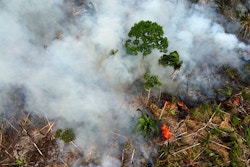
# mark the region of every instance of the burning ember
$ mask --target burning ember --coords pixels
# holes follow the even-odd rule
[[[239,97],[234,97],[233,100],[232,100],[234,105],[237,105],[241,102],[240,101]]]
[[[167,140],[171,138],[172,136],[172,134],[167,126],[168,125],[163,124],[161,127],[161,131],[162,131],[161,135]]]
[[[181,101],[177,101],[177,105],[183,110],[189,111],[189,108]]]

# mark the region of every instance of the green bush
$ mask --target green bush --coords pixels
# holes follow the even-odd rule
[[[159,129],[157,125],[157,120],[147,115],[144,115],[142,112],[142,116],[138,118],[138,121],[136,127],[136,132],[140,134],[144,134],[144,138],[146,138],[150,135],[156,132],[157,133],[159,133]]]
[[[67,128],[63,130],[62,129],[58,129],[56,132],[55,137],[60,139],[64,141],[65,143],[69,143],[75,140],[76,136],[75,138],[75,133],[73,129],[71,128]]]

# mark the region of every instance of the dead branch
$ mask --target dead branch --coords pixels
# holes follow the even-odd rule
[[[36,148],[40,155],[43,156],[42,152],[40,150],[37,145],[33,142],[33,144]]]
[[[115,132],[110,132],[116,135],[124,138],[128,141],[128,138],[126,136],[119,134]]]
[[[122,165],[124,162],[124,156],[125,152],[123,147],[122,153],[121,162]]]
[[[161,111],[159,118],[160,121],[161,118],[164,110],[165,110],[167,103],[166,101],[164,104],[164,106]]]
[[[197,135],[199,131],[203,130],[204,129],[208,126],[209,126],[210,123],[212,123],[212,120],[215,115],[215,112],[214,112],[207,123],[206,122],[205,126],[202,127],[195,132],[191,134]]]
[[[200,143],[197,143],[193,145],[180,150],[173,153],[173,155],[176,155],[187,150],[200,145]]]
[[[76,145],[73,141],[69,142],[74,146],[81,152],[81,151],[80,147]]]
[[[210,139],[209,141],[217,145],[227,149],[230,150],[231,148],[221,144],[215,141]]]
[[[24,126],[25,125],[29,119],[30,114],[29,112],[27,116],[22,110],[22,114],[24,115],[23,122]]]
[[[54,121],[51,125],[49,122],[49,127],[46,133],[47,134],[52,131],[52,128],[54,124]]]
[[[48,124],[50,124],[50,122],[47,116],[45,116],[46,119]]]
[[[68,167],[68,166],[63,159],[59,157],[59,158],[66,167]]]
[[[132,165],[133,163],[134,156],[135,152],[135,150],[134,148],[131,156],[131,161],[130,161]]]
[[[182,136],[188,133],[186,132],[184,132],[176,136],[177,139],[175,141],[179,139],[181,139]]]
[[[19,135],[20,135],[19,131],[9,122],[6,118],[4,118],[7,122],[18,134]]]
[[[9,154],[7,150],[3,151],[10,157],[13,159],[15,159],[10,153]]]
[[[39,129],[40,132],[49,126],[48,124]]]
[[[244,108],[241,104],[238,108],[243,112],[248,115],[250,114],[244,109]]]
[[[146,103],[145,105],[147,108],[149,100],[150,99],[151,89],[148,89],[147,91],[148,93]]]
[[[170,75],[172,78],[171,82],[172,80],[173,82],[175,75],[176,77],[176,74],[178,70],[174,70]]]
[[[195,161],[205,150],[204,148],[193,160]]]

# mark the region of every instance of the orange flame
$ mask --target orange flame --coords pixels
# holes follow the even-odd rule
[[[184,103],[180,101],[177,101],[177,105],[181,107],[185,106],[184,105]]]
[[[169,101],[165,101],[164,104],[165,107],[169,106],[171,103]]]
[[[189,109],[183,102],[179,101],[177,101],[177,105],[183,110],[185,110],[189,111]]]
[[[170,139],[172,136],[172,134],[167,126],[168,125],[163,124],[161,127],[162,135],[166,140]]]
[[[241,102],[240,101],[239,97],[234,97],[233,102],[233,104],[237,105]]]

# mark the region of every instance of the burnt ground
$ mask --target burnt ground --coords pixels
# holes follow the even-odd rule
[[[165,140],[158,148],[159,157],[155,161],[156,166],[237,166],[250,166],[249,136],[247,135],[250,125],[250,105],[249,100],[243,98],[242,93],[238,93],[224,101],[218,102],[214,100],[209,101],[192,108],[187,107],[184,103],[176,99],[167,102],[169,104],[164,107],[153,102],[151,103],[149,109],[155,118],[160,118],[160,124],[166,124],[174,136],[168,140]],[[248,87],[245,91],[250,93]],[[176,114],[170,114],[172,110]]]
[[[214,98],[210,98],[198,103],[191,101],[185,101],[177,96],[172,96],[166,93],[152,95],[148,101],[147,98],[147,92],[141,89],[143,82],[138,81],[126,92],[132,94],[128,99],[127,104],[139,109],[151,118],[157,120],[156,125],[160,132],[150,134],[148,138],[142,139],[139,135],[125,136],[121,133],[112,133],[113,142],[107,143],[107,147],[115,148],[118,151],[113,156],[120,162],[122,167],[143,166],[149,167],[177,166],[203,167],[210,166],[240,166],[245,167],[250,166],[250,88],[247,84],[248,80],[241,79],[235,70],[228,67],[224,67],[220,69],[222,75],[227,78],[226,82],[235,84],[216,88]],[[42,116],[34,112],[25,111],[25,88],[17,86],[11,86],[0,93],[7,95],[2,98],[0,136],[0,164],[7,167],[22,166],[54,167],[71,166],[85,166],[92,165],[97,166],[101,164],[101,159],[94,154],[95,148],[88,150],[83,150],[72,142],[67,144],[55,138],[55,127],[59,120],[50,120],[46,115]],[[172,137],[168,139],[164,138],[160,129],[163,124],[169,127]]]
[[[147,101],[147,92],[143,90],[143,81],[138,80],[125,91],[131,96],[127,99],[127,105],[140,109],[142,113],[146,114],[151,118],[157,120],[156,125],[160,132],[150,134],[149,137],[142,140],[143,137],[139,135],[126,136],[121,133],[112,133],[112,141],[108,143],[106,147],[111,147],[118,151],[113,156],[120,162],[122,167],[143,166],[153,166],[157,167],[170,166],[188,166],[192,167],[207,166],[239,166],[246,167],[250,165],[250,99],[249,74],[249,67],[242,71],[245,74],[241,76],[237,70],[230,67],[221,67],[216,70],[223,78],[224,82],[221,86],[214,89],[215,96],[208,98],[200,92],[199,97],[203,97],[201,101],[196,101],[192,97],[174,96],[167,93],[152,94]],[[16,166],[60,167],[65,166],[85,166],[92,165],[97,166],[101,164],[101,159],[95,153],[95,147],[88,150],[83,150],[72,142],[67,144],[55,138],[56,124],[63,120],[51,120],[45,115],[38,114],[34,111],[30,112],[26,110],[25,104],[26,98],[24,93],[28,91],[23,87],[14,85],[8,87],[1,91],[2,99],[0,127],[0,164],[7,167]],[[164,138],[160,129],[162,125],[167,125],[171,132],[172,136],[169,140]],[[135,125],[138,119],[134,119]]]
[[[4,167],[27,166],[38,166],[36,167],[54,166],[58,167],[63,166],[67,166],[64,164],[70,164],[72,160],[76,158],[80,155],[80,151],[74,148],[72,152],[59,147],[59,143],[54,136],[55,134],[54,129],[55,121],[49,120],[46,116],[42,116],[38,115],[34,112],[31,113],[25,110],[25,96],[23,87],[12,86],[12,87],[0,93],[5,94],[2,99],[1,114],[0,137],[0,165]]]
[[[221,85],[213,90],[213,97],[208,97],[201,88],[196,94],[199,96],[198,100],[186,95],[179,96],[172,96],[166,92],[156,96],[151,96],[147,106],[145,104],[147,93],[137,93],[143,91],[137,88],[142,86],[142,82],[136,82],[132,88],[135,92],[128,91],[134,95],[132,99],[128,100],[128,104],[140,108],[142,112],[157,120],[157,125],[159,129],[164,124],[168,126],[172,134],[171,138],[167,140],[161,136],[161,132],[152,134],[142,142],[134,138],[128,138],[120,134],[114,134],[114,141],[108,145],[117,148],[119,154],[115,154],[116,158],[120,160],[123,167],[138,166],[153,166],[157,167],[172,166],[187,166],[191,167],[210,166],[250,166],[250,90],[249,83],[250,73],[249,71],[250,67],[249,62],[246,62],[242,74],[238,74],[237,70],[227,67],[222,67],[215,69],[214,73],[220,73],[225,81],[225,85]],[[80,165],[86,165],[93,164],[97,166],[101,163],[99,158],[91,155],[83,155],[83,151],[73,143],[63,144],[55,138],[55,128],[56,120],[50,120],[46,115],[42,116],[25,110],[25,101],[24,88],[17,86],[13,86],[7,90],[8,97],[1,99],[4,105],[0,107],[0,165],[4,167],[26,166],[51,167],[56,167],[71,166],[76,162]],[[87,2],[78,0],[74,1],[78,7],[73,12],[69,10],[69,17],[73,17],[77,16],[81,7]],[[88,8],[89,13],[96,11],[91,3]],[[60,39],[60,32],[55,36]],[[191,78],[196,76],[193,74],[187,77]],[[71,4],[73,1],[69,0],[67,2]],[[249,44],[248,38],[244,39]],[[1,95],[6,91],[0,91]],[[200,71],[198,68],[193,71]],[[189,84],[187,89],[191,89]]]
[[[198,101],[187,93],[180,96],[174,96],[167,93],[156,93],[150,96],[149,101],[147,98],[147,91],[143,91],[143,82],[137,81],[134,88],[130,86],[133,94],[138,94],[129,103],[140,109],[141,113],[153,120],[157,120],[156,125],[160,131],[162,125],[167,125],[173,136],[169,139],[164,138],[162,132],[157,133],[157,131],[152,132],[149,137],[145,139],[145,145],[149,148],[155,148],[157,153],[151,151],[150,157],[146,163],[141,163],[140,166],[153,166],[157,167],[172,166],[207,167],[205,166],[239,166],[246,167],[250,166],[250,99],[249,74],[248,61],[240,71],[228,66],[223,66],[215,69],[216,73],[223,82],[215,87],[207,88],[213,91],[213,96],[207,96],[203,91],[197,91],[196,95],[202,99]],[[151,95],[153,91],[159,92],[159,90],[152,90]],[[133,166],[131,162],[129,165],[124,166]],[[133,153],[130,150],[130,155]],[[154,129],[152,125],[152,131]]]

